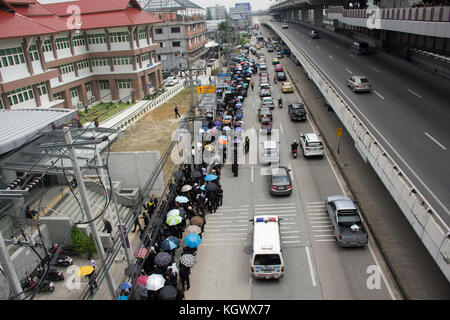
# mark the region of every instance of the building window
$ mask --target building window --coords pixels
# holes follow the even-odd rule
[[[180,33],[181,31],[180,27],[172,27],[171,29],[171,33]]]
[[[36,45],[31,45],[29,48],[29,54],[31,61],[39,61],[39,56],[38,52],[37,47]]]
[[[0,100],[0,110],[3,109],[4,109],[3,103],[1,98]]]
[[[175,47],[180,47],[181,46],[181,42],[179,41],[174,41],[176,42],[172,42],[172,46]]]
[[[64,64],[60,66],[61,75],[62,74],[66,74],[72,72],[74,72],[74,67],[72,63],[68,64]]]
[[[63,38],[57,38],[55,41],[56,46],[57,50],[59,50],[66,49],[70,47],[69,40],[69,38],[67,37]]]
[[[92,66],[97,67],[105,66],[109,66],[110,65],[110,61],[109,58],[91,58],[91,62]]]
[[[91,92],[91,82],[86,82],[85,85],[86,92]]]
[[[79,93],[78,95],[78,91],[76,87],[70,89],[70,94],[72,98],[78,97]]]
[[[101,91],[102,90],[106,90],[110,89],[109,85],[109,81],[107,80],[98,80],[98,85]]]
[[[141,61],[144,61],[149,60],[149,53],[144,53],[146,54],[142,54],[141,57]]]
[[[78,62],[77,63],[77,67],[79,70],[89,68],[89,63],[87,59],[83,60],[82,60]]]
[[[139,39],[142,40],[147,38],[147,34],[146,29],[143,29],[139,31],[138,36],[139,34]]]
[[[83,35],[75,35],[77,36],[73,36],[73,43],[75,47],[78,46],[84,46],[85,44],[85,40]]]
[[[49,40],[45,40],[43,44],[43,52],[49,52],[53,50],[52,48],[51,41]]]
[[[0,49],[0,67],[6,67],[25,63],[25,60],[23,55],[23,51],[21,47],[15,47],[17,48]]]
[[[162,28],[156,28],[155,31],[156,34],[162,34],[163,32]]]
[[[47,89],[45,83],[46,82],[41,82],[37,84],[37,89],[39,96],[41,96],[47,94]]]
[[[130,79],[121,79],[117,80],[118,82],[118,88],[121,89],[131,89],[132,87],[132,83]]]
[[[111,32],[113,33],[109,33],[109,38],[111,43],[125,42],[129,42],[129,33],[127,32]]]
[[[31,86],[26,87],[8,92],[7,95],[10,106],[12,106],[23,102],[34,98]]]
[[[132,64],[132,57],[128,56],[114,56],[113,59],[113,65],[128,65]]]
[[[101,44],[106,43],[106,35],[104,34],[87,34],[88,44]]]

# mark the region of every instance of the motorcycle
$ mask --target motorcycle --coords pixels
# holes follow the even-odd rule
[[[45,279],[45,280],[54,281],[59,281],[64,280],[64,276],[63,272],[55,268],[50,268]],[[44,274],[44,270],[43,268],[39,266],[37,269],[37,275],[40,279]]]
[[[282,100],[279,100],[279,104],[278,102],[279,105],[279,108],[282,108]]]
[[[27,289],[32,291],[36,290],[37,286],[37,282],[34,281],[30,276],[31,275],[26,274],[26,277],[22,284],[22,286],[26,291]],[[43,280],[43,282],[39,289],[39,292],[53,292],[55,288],[54,283],[50,281],[46,280]]]
[[[59,255],[56,260],[54,264],[54,265],[59,266],[68,266],[72,265],[73,261],[74,260],[70,257],[65,255]],[[53,255],[48,255],[47,257],[48,261],[51,261],[53,259]]]
[[[297,149],[293,149],[291,150],[293,158],[296,159],[298,154],[298,153]]]

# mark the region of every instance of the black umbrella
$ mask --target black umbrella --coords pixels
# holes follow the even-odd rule
[[[215,183],[209,182],[211,183],[208,183],[205,187],[206,190],[209,191],[213,192],[218,190],[218,185]]]
[[[165,252],[161,252],[156,255],[154,260],[155,264],[161,267],[164,267],[172,263],[172,256],[169,254]]]
[[[194,178],[200,178],[202,176],[202,172],[198,171],[194,171],[191,173],[191,177]]]
[[[175,300],[177,295],[177,290],[174,286],[170,285],[166,285],[159,291],[158,298],[162,300]]]
[[[174,173],[174,177],[177,181],[183,178],[184,178],[184,174],[182,170],[179,170]]]

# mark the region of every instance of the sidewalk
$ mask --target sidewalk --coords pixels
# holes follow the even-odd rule
[[[354,142],[344,128],[340,143],[340,154],[336,152],[337,145],[336,128],[344,127],[333,111],[329,111],[325,104],[321,94],[312,81],[308,80],[301,67],[297,66],[288,57],[281,60],[287,72],[300,93],[308,110],[308,114],[319,127],[319,131],[359,205],[366,221],[370,228],[377,244],[385,258],[391,272],[406,299],[450,299],[450,287],[448,282],[389,193],[370,165],[365,163],[354,146]]]

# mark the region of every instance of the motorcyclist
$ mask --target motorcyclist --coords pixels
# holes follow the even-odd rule
[[[282,98],[280,95],[279,100],[278,102],[279,104],[280,109],[282,106]]]
[[[252,81],[250,85],[251,85],[252,90],[254,90],[254,82]]]
[[[291,144],[291,151],[292,153],[297,152],[298,146],[297,140],[293,140],[295,141]]]

